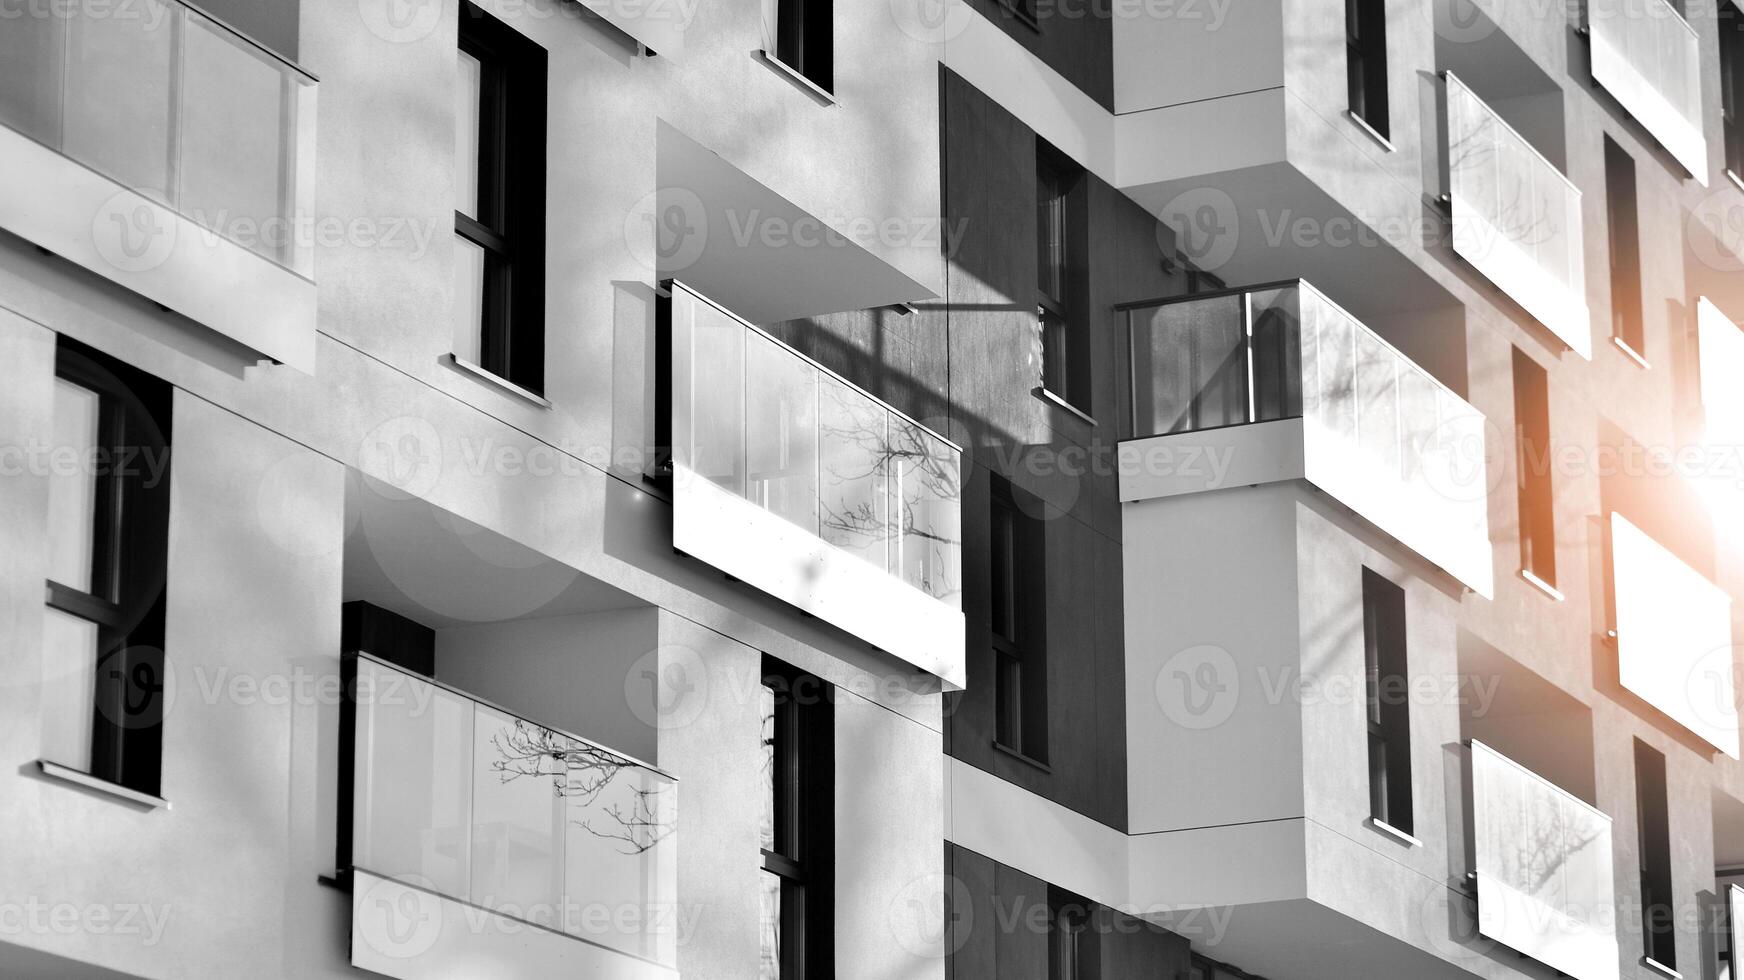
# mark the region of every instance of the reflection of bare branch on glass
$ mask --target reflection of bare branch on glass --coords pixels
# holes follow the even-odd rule
[[[1530,171],[1517,166],[1509,168],[1502,159],[1501,146],[1503,141],[1521,142],[1519,153],[1525,159],[1532,154],[1519,139],[1507,132],[1494,119],[1486,119],[1462,133],[1450,133],[1448,155],[1449,173],[1458,184],[1459,175],[1486,170],[1492,174],[1496,198],[1495,212],[1481,216],[1511,241],[1535,251],[1537,246],[1553,240],[1563,233],[1563,229],[1549,219],[1553,203],[1532,192],[1534,185]]]
[[[492,735],[492,743],[500,757],[491,761],[489,767],[504,784],[520,777],[551,778],[554,795],[570,801],[573,810],[593,810],[604,792],[624,770],[640,768],[618,755],[518,719],[512,727]],[[597,837],[619,843],[623,854],[637,855],[647,851],[676,831],[667,808],[663,805],[662,788],[630,787],[631,798],[627,805],[614,801],[598,808],[596,815],[575,820],[576,825]]]

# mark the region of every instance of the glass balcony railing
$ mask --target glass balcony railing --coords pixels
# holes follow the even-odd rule
[[[1707,148],[1703,118],[1699,34],[1668,0],[1586,0],[1586,20],[1591,50],[1591,69],[1594,80],[1612,94],[1697,180],[1705,184],[1708,176]]]
[[[560,932],[669,968],[675,965],[677,789],[672,778],[578,737],[544,727],[366,655],[358,656],[352,862],[357,868]]]
[[[1486,499],[1485,418],[1474,408],[1306,282],[1294,282],[1186,297],[1128,308],[1136,439],[1298,418],[1303,422],[1305,477],[1398,540],[1483,594],[1491,585]]]
[[[679,284],[673,282],[671,324],[672,454],[677,471],[704,480],[785,520],[840,552],[868,563],[952,609],[961,609],[960,449],[802,355]]]
[[[1591,357],[1590,325],[1586,299],[1581,193],[1562,173],[1452,73],[1446,75],[1448,137],[1447,156],[1455,251],[1582,355]]]
[[[1473,740],[1470,747],[1474,861],[1478,893],[1478,929],[1481,934],[1578,980],[1614,980],[1618,975],[1611,818],[1482,743]]]
[[[0,123],[174,210],[195,223],[308,278],[312,273],[312,244],[299,227],[311,205],[314,175],[315,79],[200,11],[171,0],[142,0],[136,3],[73,3],[40,5],[44,15],[9,18],[0,34]]]

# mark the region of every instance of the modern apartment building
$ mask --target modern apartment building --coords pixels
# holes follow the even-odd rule
[[[1725,0],[0,0],[0,622],[0,977],[733,978],[1311,980],[1420,977],[1731,978],[1744,907],[1744,785],[1734,678],[1744,553],[1744,11]]]

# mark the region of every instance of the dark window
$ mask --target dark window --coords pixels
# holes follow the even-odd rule
[[[1037,17],[1037,0],[997,0],[1004,11],[1031,26],[1039,28],[1039,23]]]
[[[1634,743],[1636,790],[1638,809],[1640,870],[1644,936],[1644,954],[1661,965],[1675,969],[1675,912],[1672,902],[1669,821],[1665,759],[1663,755],[1638,739]]]
[[[454,355],[533,392],[543,390],[547,52],[544,48],[469,3],[462,3],[459,24],[459,74],[456,97],[456,253]]]
[[[1098,951],[1095,933],[1091,926],[1092,907],[1088,901],[1072,894],[1049,887],[1049,980],[1094,980],[1098,975]]]
[[[760,832],[763,877],[761,896],[762,978],[827,978],[833,976],[833,886],[834,838],[833,717],[830,687],[817,678],[765,658],[761,700],[764,815]]]
[[[1347,65],[1350,111],[1384,138],[1390,138],[1390,121],[1387,80],[1385,0],[1346,0],[1347,52]]]
[[[1744,176],[1744,99],[1744,13],[1733,2],[1722,2],[1719,8],[1718,19],[1722,84],[1722,100],[1726,165],[1734,175]]]
[[[1413,819],[1405,617],[1405,594],[1402,588],[1366,567],[1363,571],[1364,644],[1368,712],[1367,719],[1371,812],[1375,820],[1408,834],[1413,832]]]
[[[1613,329],[1613,336],[1638,356],[1645,353],[1636,177],[1634,159],[1608,136],[1605,140],[1605,166]]]
[[[833,0],[777,0],[776,48],[775,55],[777,59],[825,91],[833,91]]]
[[[1038,142],[1036,169],[1037,188],[1038,310],[1043,342],[1043,387],[1084,412],[1089,412],[1089,331],[1080,314],[1087,285],[1082,251],[1085,245],[1083,170],[1052,148]]]
[[[991,631],[996,667],[995,701],[997,743],[1039,763],[1048,759],[1046,631],[1045,524],[1036,516],[1041,503],[1013,488],[1005,479],[991,476]]]
[[[1523,570],[1547,586],[1555,587],[1556,569],[1553,488],[1551,474],[1548,378],[1544,369],[1516,347],[1513,357],[1514,401],[1517,454],[1519,525]]]
[[[161,774],[164,617],[169,507],[169,442],[172,391],[165,383],[63,336],[58,344],[54,401],[55,441],[77,465],[56,467],[50,478],[49,531],[51,546],[45,636],[48,656],[58,669],[45,688],[45,759],[143,793],[159,795]]]

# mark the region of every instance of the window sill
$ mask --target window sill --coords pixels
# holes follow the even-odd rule
[[[1037,33],[1041,33],[1039,21],[1036,16],[1022,9],[1015,0],[998,0],[999,5],[1009,17],[1018,21]]]
[[[1350,120],[1361,130],[1373,140],[1387,153],[1396,153],[1396,147],[1387,137],[1383,135],[1367,121],[1353,111],[1347,109],[1345,115]]]
[[[1727,177],[1735,187],[1744,192],[1744,178],[1734,171],[1729,168],[1724,171]]]
[[[1643,956],[1640,963],[1651,971],[1673,980],[1683,980],[1683,975],[1673,968],[1662,964],[1650,957]]]
[[[549,409],[553,406],[547,398],[512,382],[470,361],[451,353],[443,356],[443,361],[453,368],[468,374],[508,393],[542,408]]]
[[[1051,391],[1045,387],[1038,386],[1031,391],[1036,397],[1069,413],[1089,425],[1095,426],[1096,422],[1092,416],[1072,404],[1063,397]]]
[[[833,93],[819,85],[811,79],[767,50],[759,50],[757,53],[763,61],[780,74],[786,77],[823,105],[835,105],[839,102]]]
[[[1372,817],[1365,820],[1365,825],[1378,832],[1408,847],[1414,848],[1422,846],[1422,842],[1412,835],[1389,824],[1384,821]]]
[[[1613,336],[1611,339],[1614,346],[1620,350],[1631,361],[1644,370],[1651,370],[1651,364],[1644,356],[1620,337]]]
[[[1529,570],[1521,569],[1520,574],[1521,578],[1529,584],[1557,602],[1562,602],[1567,599],[1558,589]]]
[[[995,739],[992,744],[994,749],[998,752],[1022,762],[1043,772],[1049,774],[1053,772],[1051,766]]]
[[[40,759],[37,764],[42,775],[70,783],[95,792],[114,797],[146,809],[171,809],[171,804],[165,799],[122,786],[63,765]]]

